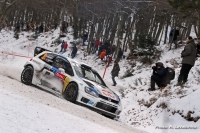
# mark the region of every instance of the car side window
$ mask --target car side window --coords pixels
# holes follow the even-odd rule
[[[72,76],[74,75],[71,65],[68,61],[58,56],[57,56],[54,61],[53,64],[54,67],[59,68],[63,68],[64,69],[66,74],[68,74]]]
[[[90,70],[86,70],[85,68],[85,77],[88,79],[93,79],[93,74],[92,76]]]
[[[57,57],[56,57],[53,62],[52,66],[57,67],[55,68],[60,68],[61,66],[60,67],[61,63],[61,59]]]
[[[52,53],[46,53],[42,55],[39,57],[39,58],[45,62],[50,65],[52,65],[53,61],[53,59],[54,59],[56,55]]]
[[[63,69],[64,69],[66,74],[68,74],[72,76],[74,76],[73,70],[71,65],[68,61],[64,60],[63,63]]]

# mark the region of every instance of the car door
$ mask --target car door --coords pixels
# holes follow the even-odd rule
[[[70,62],[65,58],[61,56],[58,55],[55,59],[52,66],[53,66],[53,71],[55,78],[59,79],[61,86],[61,88],[60,86],[62,92],[64,92],[65,89],[68,84],[69,84],[71,77],[72,76],[74,75]]]
[[[51,89],[55,89],[56,91],[56,87],[53,85],[55,84],[59,81],[55,81],[55,77],[54,75],[53,68],[52,63],[53,65],[54,59],[55,59],[57,55],[52,53],[45,53],[38,58],[41,59],[44,63],[43,68],[38,72],[37,76],[38,80],[39,78],[41,82],[41,85]]]

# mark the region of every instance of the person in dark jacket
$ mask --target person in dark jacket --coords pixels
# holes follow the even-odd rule
[[[174,43],[175,44],[175,48],[179,47],[178,46],[178,42],[176,41],[178,41],[179,31],[179,27],[176,27],[176,29],[172,28],[170,31],[169,38],[169,43]]]
[[[41,23],[39,27],[39,33],[43,33],[43,24]]]
[[[173,40],[174,29],[173,27],[170,31],[169,36],[169,43],[173,43],[172,39]]]
[[[198,40],[197,43],[196,47],[197,45],[197,57],[200,57],[200,40]]]
[[[64,47],[65,42],[64,39],[61,45],[61,49],[60,52],[62,52]]]
[[[177,26],[173,37],[173,41],[175,45],[175,49],[176,48],[178,47],[178,43],[177,40],[178,42],[179,32],[179,28]]]
[[[150,91],[154,91],[155,89],[155,82],[158,86],[159,87],[165,87],[166,85],[166,70],[162,62],[159,62],[155,64],[157,65],[152,67],[153,71],[153,75],[151,77],[151,88],[147,89]]]
[[[104,49],[104,44],[100,43],[100,44],[98,52],[98,57]]]
[[[93,54],[95,50],[94,51],[95,47],[95,43],[94,38],[92,41],[91,39],[90,50],[87,52],[91,52]]]
[[[83,36],[83,47],[85,44],[85,42],[88,38],[88,33],[86,32]]]
[[[187,82],[188,75],[192,67],[194,66],[196,58],[197,53],[196,46],[196,45],[192,37],[190,36],[188,37],[187,37],[186,41],[186,45],[184,49],[181,54],[182,59],[183,57],[182,62],[182,66],[180,72],[180,74],[178,78],[178,85],[185,84],[183,83]]]
[[[113,68],[111,72],[113,82],[113,86],[116,86],[117,82],[116,84],[115,77],[118,76],[120,69],[119,65],[117,61],[115,61],[114,64]]]
[[[74,58],[75,57],[77,52],[77,48],[75,44],[72,49],[71,58]]]

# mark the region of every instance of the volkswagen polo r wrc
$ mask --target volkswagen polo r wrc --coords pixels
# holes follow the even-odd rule
[[[64,56],[44,49],[37,46],[34,54],[35,56],[29,61],[27,61],[21,74],[21,82],[27,85],[31,85],[32,84],[47,90],[55,91],[63,96],[67,100],[74,103],[78,103],[87,107],[97,112],[110,117],[111,118],[119,118],[119,115],[122,110],[122,107],[120,99],[118,95],[110,89],[107,86],[103,80],[98,73],[98,72],[93,69],[89,66],[85,64]]]

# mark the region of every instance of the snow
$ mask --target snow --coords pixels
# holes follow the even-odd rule
[[[35,46],[42,46],[51,50],[54,50],[55,48],[50,47],[49,43],[54,36],[59,34],[57,30],[52,34],[47,32],[45,38],[41,39],[44,35],[40,36],[38,40],[34,41],[29,41],[28,38],[23,38],[33,33],[19,33],[24,35],[20,35],[19,40],[13,39],[13,32],[9,31],[2,31],[0,38],[0,78],[0,120],[0,133],[36,133],[40,132],[45,133],[65,132],[76,133],[80,132],[85,133],[128,133],[132,132],[135,133],[140,133],[144,132],[133,128],[132,128],[121,122],[112,120],[101,115],[84,107],[71,103],[63,99],[60,95],[56,95],[38,88],[30,86],[27,86],[21,83],[20,78],[21,72],[26,61],[30,59],[33,55],[33,51]],[[15,54],[25,56],[28,56],[24,58],[17,56],[12,56],[7,54]],[[60,46],[56,47],[60,49]],[[68,54],[70,51],[68,48]],[[67,42],[70,43],[70,40]]]
[[[182,43],[179,48],[170,50],[167,44],[161,44],[158,48],[162,50],[162,55],[159,61],[163,62],[165,66],[172,67],[176,73],[175,79],[162,91],[158,90],[151,92],[146,91],[150,85],[150,77],[152,73],[151,66],[142,64],[135,60],[132,61],[123,59],[119,62],[120,68],[119,78],[116,78],[117,83],[116,87],[111,86],[112,82],[110,71],[112,70],[112,66],[107,68],[104,80],[109,87],[121,97],[123,109],[119,121],[114,121],[104,117],[88,109],[68,102],[61,97],[53,95],[37,88],[24,85],[20,82],[20,74],[26,61],[33,56],[33,51],[36,46],[41,46],[50,50],[54,51],[55,49],[60,50],[60,45],[54,47],[52,43],[59,35],[59,30],[57,30],[40,35],[37,40],[29,41],[27,37],[34,33],[21,32],[18,40],[14,39],[12,31],[2,31],[0,37],[0,92],[0,133],[24,132],[73,132],[79,132],[88,133],[92,132],[103,133],[123,133],[142,132],[141,130],[151,133],[200,133],[200,119],[196,122],[186,120],[184,117],[191,111],[191,117],[200,117],[200,105],[198,101],[200,93],[199,87],[200,81],[199,76],[200,72],[199,68],[200,64],[200,59],[197,60],[189,75],[187,83],[183,86],[175,86],[181,67],[181,61],[180,54],[184,47]],[[105,66],[100,60],[96,60],[96,55],[83,56],[85,53],[81,46],[78,46],[79,50],[76,59],[90,65],[99,72],[100,76],[104,74]],[[63,40],[67,41],[70,47],[73,38],[70,32]],[[1,52],[19,54],[28,57],[25,58],[3,54]],[[124,74],[129,70],[133,70],[132,77],[123,78]],[[71,51],[69,47],[66,53],[62,54],[68,57]],[[136,67],[129,65],[129,62],[136,63]],[[124,54],[127,55],[128,51]],[[140,129],[138,130],[132,128],[134,128]]]
[[[52,133],[59,132],[63,133],[66,132],[74,133],[81,132],[93,133],[94,131],[94,126],[96,131],[94,132],[102,133],[109,132],[114,133],[118,132],[101,126],[96,124],[77,117],[68,113],[59,110],[52,107],[48,107],[47,105],[43,105],[39,103],[37,103],[29,99],[13,94],[10,92],[3,90],[1,90],[1,95],[0,93],[1,100],[0,104],[1,112],[1,118],[0,127],[1,131],[11,133],[18,132],[20,133],[25,132],[23,133],[29,132],[33,133],[44,132],[48,132]],[[77,125],[79,125],[78,127],[77,129]],[[62,117],[57,117],[60,116]]]
[[[109,119],[98,114],[88,109],[71,103],[63,99],[59,96],[56,96],[36,88],[22,84],[19,80],[21,70],[20,68],[10,67],[7,65],[0,64],[0,68],[3,72],[0,76],[0,113],[1,111],[0,118],[1,118],[0,125],[0,133],[24,133],[29,132],[33,133],[44,132],[52,133],[59,132],[66,132],[75,133],[80,132],[87,133],[91,133],[95,132],[100,133],[104,133],[108,132],[113,133],[119,133],[140,132],[139,130],[133,129],[127,126],[122,123]],[[11,75],[8,70],[15,72],[15,75]]]

